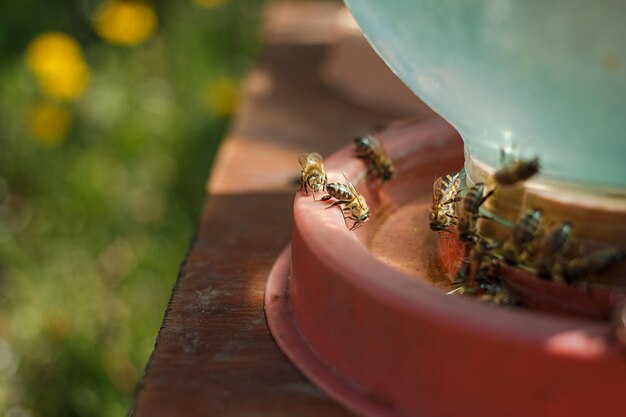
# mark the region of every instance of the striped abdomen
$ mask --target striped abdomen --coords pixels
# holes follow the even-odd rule
[[[354,194],[350,188],[347,184],[337,183],[327,183],[326,186],[326,190],[329,195],[339,200],[351,201],[355,198]]]

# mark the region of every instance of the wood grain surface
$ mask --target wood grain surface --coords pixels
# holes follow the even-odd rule
[[[151,358],[137,392],[132,414],[138,417],[179,416],[345,416],[349,413],[305,379],[277,348],[267,328],[263,310],[263,297],[265,281],[275,259],[290,240],[293,196],[299,174],[297,154],[314,150],[326,155],[347,144],[357,135],[382,127],[395,119],[352,104],[320,81],[319,70],[333,45],[342,35],[339,15],[343,9],[335,3],[279,3],[269,7],[265,25],[265,43],[257,64],[246,80],[245,99],[221,148],[207,188],[208,192],[195,237],[180,272]],[[431,117],[431,113],[421,105],[416,105],[416,117]],[[387,86],[389,92],[404,88],[396,79]],[[291,15],[314,23],[294,25]],[[309,32],[324,28],[321,35]]]

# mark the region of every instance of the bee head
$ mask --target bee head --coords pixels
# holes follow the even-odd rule
[[[312,191],[318,192],[323,186],[323,179],[320,175],[316,174],[314,174],[309,176],[307,180],[309,184],[309,186],[314,190]]]
[[[369,138],[365,136],[366,137],[357,137],[354,141],[357,147],[359,148],[363,148],[365,149],[370,147],[371,143],[371,142]]]
[[[537,173],[539,171],[540,167],[539,158],[534,158],[526,163],[527,176],[528,175],[533,175]]]

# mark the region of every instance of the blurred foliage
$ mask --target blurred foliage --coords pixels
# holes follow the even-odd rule
[[[261,0],[165,0],[152,3],[115,0],[23,0],[0,3],[0,416],[118,416],[128,413],[136,386],[150,354],[180,264],[188,248],[204,194],[203,189],[213,156],[237,102],[240,78],[251,64],[256,47]]]

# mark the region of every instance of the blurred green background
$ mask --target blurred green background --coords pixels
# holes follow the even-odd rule
[[[0,416],[116,416],[128,414],[136,386],[151,352],[180,265],[189,246],[204,195],[204,186],[215,151],[238,101],[240,78],[251,65],[257,44],[261,0],[176,0],[148,2],[113,0],[24,0],[0,3]]]

